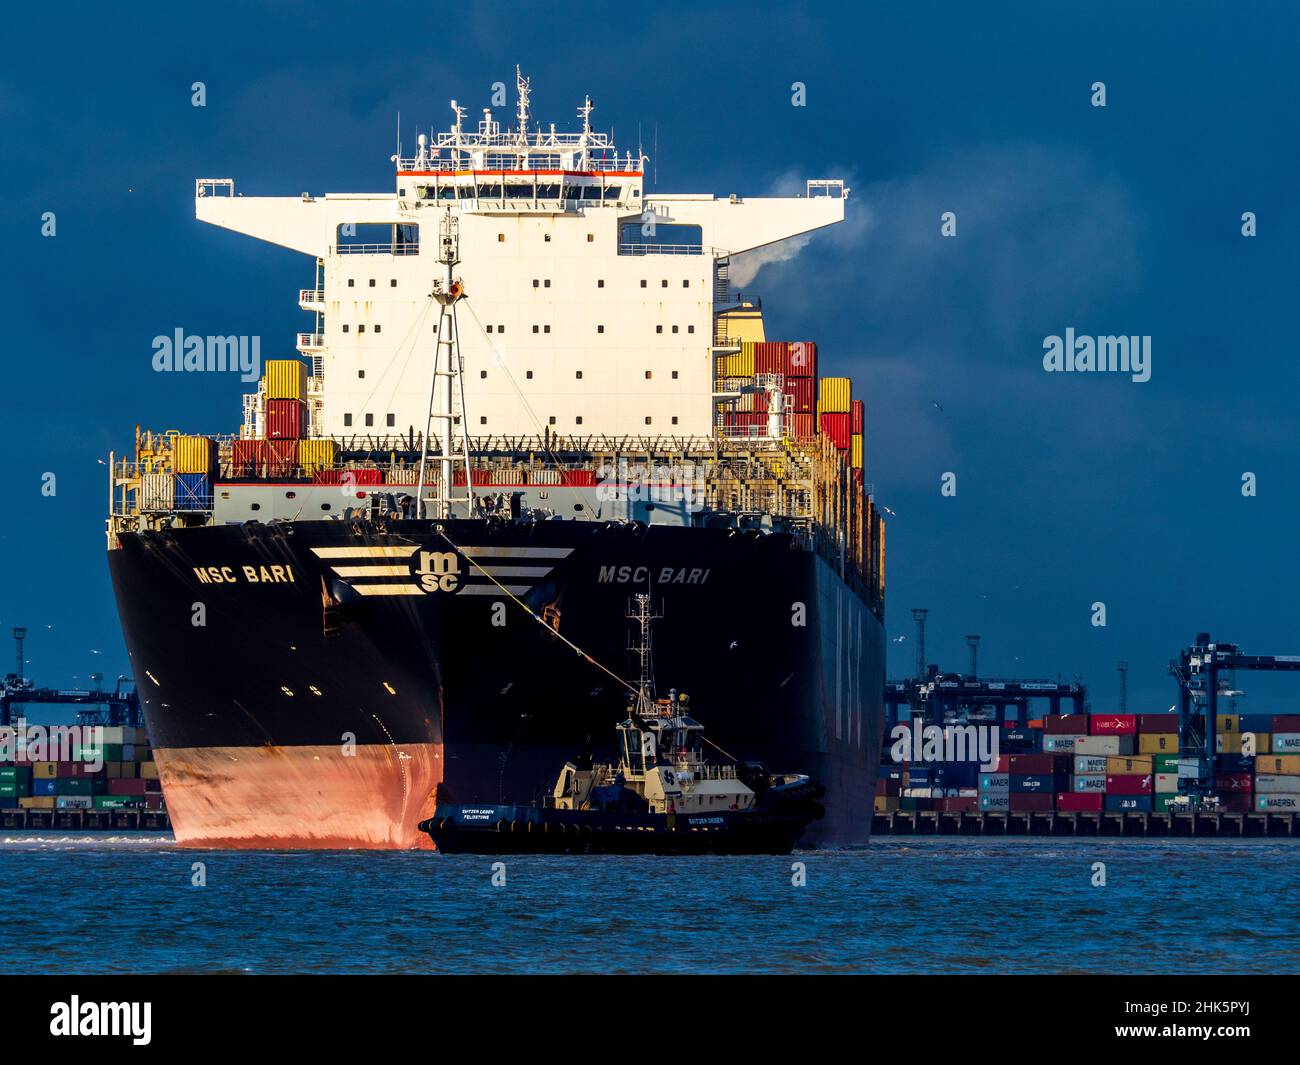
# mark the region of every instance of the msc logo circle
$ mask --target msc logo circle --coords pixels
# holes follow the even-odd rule
[[[413,574],[418,580],[423,591],[427,593],[445,593],[452,594],[460,590],[462,579],[461,557],[454,551],[419,550],[413,558]]]

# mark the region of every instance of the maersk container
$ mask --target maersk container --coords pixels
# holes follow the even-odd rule
[[[173,453],[173,472],[177,474],[200,474],[211,475],[217,468],[217,447],[216,442],[207,437],[178,435],[174,438]]]
[[[1153,774],[1148,774],[1142,775],[1107,775],[1105,790],[1108,795],[1150,795],[1153,790]]]
[[[1200,766],[1198,760],[1194,759],[1181,759],[1178,763],[1177,768],[1177,772],[1180,779],[1198,779],[1200,776]]]
[[[1072,784],[1071,790],[1075,793],[1100,793],[1106,791],[1106,777],[1104,773],[1090,773],[1086,774],[1076,774],[1071,778]]]
[[[1273,754],[1287,754],[1300,753],[1300,733],[1273,733],[1270,748]],[[1257,744],[1257,754],[1259,749]]]
[[[1076,754],[1073,766],[1074,775],[1100,775],[1104,777],[1106,770],[1106,764],[1107,760],[1105,756],[1084,756]]]
[[[1109,812],[1153,812],[1153,807],[1152,795],[1106,794],[1104,798],[1104,811]]]
[[[1255,809],[1261,812],[1284,813],[1300,813],[1300,795],[1292,794],[1257,794],[1255,798]]]
[[[1300,777],[1287,775],[1257,774],[1254,779],[1255,793],[1260,794],[1300,794]]]
[[[175,493],[173,475],[169,473],[146,473],[141,476],[138,504],[139,511],[148,513],[169,511],[173,510]]]
[[[211,478],[206,474],[183,474],[175,474],[175,510],[182,511],[212,510],[213,506],[213,494]]]
[[[1078,741],[1088,738],[1074,735],[1043,735],[1043,751],[1054,753],[1075,753],[1078,749]]]
[[[52,798],[58,809],[87,809],[92,808],[94,800],[90,795],[63,795]]]
[[[307,395],[307,370],[306,363],[297,359],[287,360],[268,360],[265,365],[265,395],[268,400],[285,400],[304,401]]]
[[[978,787],[981,792],[1005,792],[1009,790],[1009,774],[984,774],[979,777]]]
[[[981,811],[1004,812],[1009,809],[1009,792],[982,793],[979,797],[979,807]]]

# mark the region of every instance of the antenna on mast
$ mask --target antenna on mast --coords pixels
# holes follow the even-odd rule
[[[526,142],[529,113],[530,85],[530,79],[523,77],[518,63],[516,69],[516,79],[518,100],[517,111],[519,137],[521,142]]]
[[[628,618],[638,623],[640,628],[640,639],[637,646],[628,648],[639,656],[639,678],[638,689],[634,710],[639,715],[651,715],[654,711],[654,690],[651,627],[653,621],[663,616],[653,613],[651,606],[651,595],[647,593],[636,593],[633,603],[629,604]]]

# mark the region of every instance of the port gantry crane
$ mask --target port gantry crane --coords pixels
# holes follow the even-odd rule
[[[84,707],[76,713],[77,724],[143,727],[143,716],[138,696],[129,677],[119,675],[114,691],[101,690],[102,674],[92,674],[90,678],[94,684],[93,689],[68,690],[36,688],[31,680],[25,677],[24,643],[27,632],[26,628],[13,628],[13,636],[17,645],[16,670],[0,679],[0,727],[10,727],[13,723],[13,707],[25,705],[72,705]]]
[[[1198,778],[1188,782],[1187,791],[1203,796],[1214,793],[1214,778],[1218,752],[1217,725],[1220,674],[1236,670],[1255,671],[1300,672],[1300,655],[1246,655],[1234,643],[1212,642],[1209,633],[1198,633],[1193,644],[1183,650],[1178,658],[1170,663],[1169,672],[1179,681],[1180,754],[1185,757],[1195,756],[1198,760]]]

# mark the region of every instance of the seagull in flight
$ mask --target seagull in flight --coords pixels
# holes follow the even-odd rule
[[[941,412],[945,411],[943,407],[937,400],[932,400],[932,405],[936,408]]]

